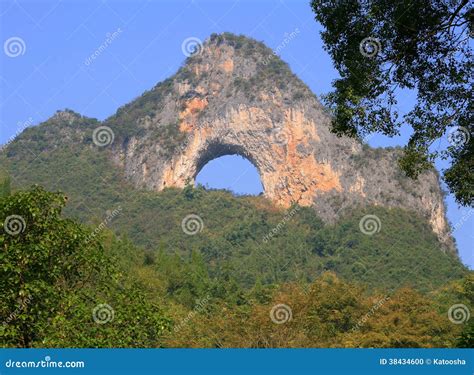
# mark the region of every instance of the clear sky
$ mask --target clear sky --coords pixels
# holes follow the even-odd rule
[[[308,0],[300,1],[282,0],[199,1],[99,0],[82,1],[78,0],[0,0],[0,33],[3,50],[0,57],[0,143],[4,144],[26,126],[38,124],[53,115],[56,110],[69,108],[84,115],[102,120],[113,114],[119,107],[174,73],[185,60],[181,45],[186,38],[196,37],[204,41],[211,33],[227,31],[252,37],[265,43],[275,50],[285,39],[285,33],[298,32],[287,46],[279,50],[281,58],[288,63],[295,74],[299,77],[318,95],[329,92],[332,80],[338,76],[323,48],[319,33],[320,27],[314,20]],[[214,187],[229,187],[239,193],[255,193],[261,190],[257,172],[239,157],[225,157],[209,163],[198,177],[198,182]],[[448,219],[459,228],[454,232],[463,262],[472,268],[474,264],[472,245],[474,238],[474,215],[472,210],[457,207],[451,195],[447,197]],[[400,137],[392,139],[377,135],[368,140],[372,146],[402,145],[409,135],[409,129],[404,129]],[[399,110],[404,113],[414,102],[414,93],[404,92],[400,94]],[[88,57],[105,44],[94,60],[87,62]],[[446,164],[437,162],[438,169],[446,168]],[[447,144],[443,138],[436,147]]]

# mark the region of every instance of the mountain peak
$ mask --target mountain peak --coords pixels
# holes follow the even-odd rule
[[[281,47],[274,51],[261,42],[251,38],[226,32],[221,34],[212,34],[204,43],[195,45],[184,65],[171,80],[176,84],[181,95],[198,92],[202,95],[210,95],[214,97],[223,95],[223,100],[255,106],[257,100],[267,102],[269,96],[278,96],[286,104],[295,104],[309,98],[315,106],[322,109],[311,90],[293,73],[288,65],[277,54]],[[289,35],[289,39],[295,36]]]
[[[158,191],[171,187],[182,188],[193,182],[196,176],[206,163],[220,156],[238,154],[252,162],[260,174],[265,196],[281,207],[290,207],[293,203],[313,207],[324,221],[332,222],[353,207],[370,204],[378,206],[399,207],[416,211],[426,218],[441,241],[454,251],[445,214],[445,208],[437,174],[433,171],[426,171],[415,182],[400,175],[397,165],[397,153],[391,150],[373,149],[347,137],[338,137],[330,131],[330,118],[308,87],[292,73],[287,64],[261,43],[246,37],[226,33],[211,35],[201,48],[190,56],[177,73],[118,110],[116,114],[102,123],[82,116],[70,110],[59,111],[39,129],[29,130],[29,135],[39,135],[48,142],[36,142],[35,155],[44,151],[43,146],[52,149],[67,140],[69,144],[79,144],[91,138],[95,129],[101,126],[110,128],[113,140],[110,155],[127,177],[137,187]],[[22,149],[31,149],[34,138],[24,136],[9,145],[9,156]]]
[[[209,38],[205,40],[204,45],[210,47],[210,48],[215,47],[228,46],[233,48],[236,50],[241,50],[249,47],[261,52],[268,52],[272,53],[272,50],[269,48],[262,42],[250,37],[240,34],[239,35],[229,32],[225,32],[221,33],[215,33],[211,34]]]
[[[82,115],[70,109],[65,108],[67,109],[61,110],[57,110],[56,113],[47,121],[52,121],[62,123],[66,123],[71,124],[78,120],[82,119]]]
[[[289,207],[294,203],[304,206],[313,206],[324,221],[333,221],[351,207],[367,204],[414,209],[426,216],[439,238],[449,238],[446,234],[449,229],[444,214],[444,205],[436,173],[427,172],[415,182],[401,177],[397,165],[397,153],[389,150],[374,150],[346,137],[338,137],[330,131],[330,117],[310,90],[271,49],[253,39],[228,33],[212,35],[196,48],[177,73],[120,110],[104,123],[114,131],[116,141],[114,145],[115,159],[121,161],[126,175],[137,186],[159,191],[169,187],[182,188],[191,183],[206,163],[220,156],[238,154],[252,162],[260,174],[265,196],[280,206]]]
[[[287,77],[292,74],[287,64],[281,60],[277,53],[265,45],[264,43],[243,35],[238,35],[227,32],[220,34],[213,34],[201,44],[196,45],[186,62],[186,65],[194,65],[205,64],[205,71],[213,70],[220,71],[227,74],[231,73],[242,78],[250,78],[258,74],[263,76],[271,70],[275,73],[281,73]],[[293,74],[293,80],[299,80]]]

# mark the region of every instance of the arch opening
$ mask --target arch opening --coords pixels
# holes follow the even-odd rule
[[[247,158],[236,153],[227,153],[223,155],[211,158],[200,165],[198,164],[197,174],[195,180],[195,185],[201,185],[209,189],[223,189],[228,190],[237,195],[259,195],[264,191],[259,172],[253,163]]]

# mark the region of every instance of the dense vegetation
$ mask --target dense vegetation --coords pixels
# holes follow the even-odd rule
[[[155,347],[160,346],[183,347],[429,347],[472,346],[472,325],[454,325],[445,314],[453,303],[473,304],[474,280],[471,275],[425,295],[406,287],[389,292],[382,288],[369,292],[358,283],[342,281],[333,272],[325,272],[311,282],[274,283],[265,285],[259,280],[250,287],[243,287],[230,275],[211,276],[203,255],[194,250],[188,260],[161,250],[151,252],[135,247],[130,241],[116,237],[104,227],[99,231],[60,217],[60,213],[65,201],[64,195],[45,191],[37,186],[31,190],[3,196],[0,201],[0,215],[8,223],[13,214],[22,219],[17,225],[5,225],[0,230],[2,266],[0,270],[2,299],[0,303],[2,346],[31,347],[108,347]]]
[[[117,233],[128,236],[133,243],[151,251],[159,250],[188,259],[194,251],[201,255],[213,277],[233,277],[238,284],[249,288],[259,280],[265,284],[300,280],[309,282],[324,271],[334,271],[344,279],[390,288],[406,284],[422,290],[428,290],[462,276],[465,270],[457,258],[444,253],[427,222],[412,212],[378,207],[369,207],[349,212],[334,225],[324,225],[312,209],[294,206],[286,211],[274,208],[264,197],[236,197],[226,191],[207,191],[203,188],[168,189],[159,193],[136,190],[126,182],[110,162],[106,151],[93,146],[87,136],[83,141],[41,152],[44,143],[36,137],[22,136],[8,150],[11,156],[3,159],[1,165],[6,165],[11,174],[13,187],[27,187],[37,183],[49,190],[60,190],[66,192],[69,199],[65,213],[86,223],[100,224],[109,212],[121,208],[121,213],[107,225]],[[359,230],[360,219],[367,214],[377,215],[382,225],[380,232],[372,236],[366,235]],[[190,236],[183,232],[181,225],[182,219],[191,214],[197,214],[203,221],[203,230],[196,235]],[[54,138],[58,132],[64,137],[64,130],[56,124],[47,124],[41,128],[32,128],[30,133],[42,131],[44,139]],[[277,234],[267,238],[273,228],[278,228]]]
[[[162,110],[163,98],[170,93],[173,87],[173,83],[172,79],[167,79],[159,83],[153,88],[145,92],[139,97],[135,99],[131,102],[119,108],[115,114],[106,120],[105,124],[112,128],[117,138],[123,141],[125,141],[133,136],[140,135],[140,129],[137,125],[137,119],[140,119],[154,116]]]
[[[145,296],[140,285],[123,276],[101,244],[90,231],[69,219],[60,218],[60,213],[66,201],[65,195],[49,193],[40,188],[36,187],[31,190],[0,199],[0,215],[4,223],[0,231],[1,257],[0,280],[0,293],[2,297],[0,305],[2,346],[30,347],[35,346],[58,347],[117,346],[157,346],[160,337],[169,324],[169,320],[162,315],[159,308]],[[113,301],[113,310],[108,306],[107,301]],[[102,328],[109,320],[114,323]]]
[[[19,215],[24,219],[25,230],[13,236],[0,227],[1,268],[1,342],[3,346],[98,346],[150,347],[167,346],[223,347],[348,346],[374,347],[404,346],[472,346],[472,321],[457,325],[448,320],[447,312],[453,304],[473,305],[473,278],[455,256],[444,254],[427,221],[412,212],[378,207],[365,207],[348,212],[336,223],[324,224],[311,209],[297,206],[285,210],[277,209],[263,197],[237,197],[226,191],[209,191],[203,188],[168,189],[159,193],[139,190],[132,187],[110,161],[107,148],[97,148],[90,138],[96,121],[66,111],[67,122],[56,119],[26,131],[0,153],[0,219],[3,224],[8,216]],[[360,232],[359,223],[365,214],[377,215],[381,223],[380,231],[370,236]],[[183,229],[183,220],[190,215],[198,215],[197,229],[192,236]],[[274,320],[288,315],[288,310],[271,314],[273,307],[281,308],[282,303],[290,309],[291,320],[278,325]]]
[[[333,129],[336,133],[357,136],[376,131],[389,136],[397,135],[402,127],[408,126],[412,132],[399,166],[410,176],[415,177],[425,169],[431,167],[437,157],[447,159],[451,165],[444,173],[444,179],[460,204],[473,206],[474,202],[474,145],[472,113],[472,85],[473,53],[471,41],[473,33],[473,4],[467,0],[457,0],[345,1],[326,1],[312,0],[311,6],[315,13],[316,20],[323,26],[322,39],[340,77],[333,82],[334,91],[327,95],[327,102],[334,112]],[[400,116],[397,103],[407,97],[402,90],[412,90],[417,97],[416,102],[406,115]],[[432,147],[443,136],[450,142],[445,148]]]

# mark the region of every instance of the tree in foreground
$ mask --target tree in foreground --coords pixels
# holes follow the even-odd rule
[[[168,328],[169,322],[163,315],[158,307],[150,303],[143,294],[139,285],[122,277],[101,244],[87,228],[61,216],[61,211],[67,200],[61,193],[48,193],[38,186],[29,191],[23,191],[0,199],[0,269],[1,319],[0,334],[2,346],[17,347],[88,347],[159,346],[162,333]]]
[[[337,133],[360,138],[373,131],[390,136],[398,135],[401,126],[409,126],[413,131],[399,165],[409,176],[414,177],[431,166],[437,157],[450,160],[451,165],[444,173],[444,179],[460,204],[471,206],[474,202],[474,149],[472,111],[472,49],[469,45],[469,39],[474,31],[473,20],[474,13],[469,0],[340,1],[334,0],[313,0],[311,4],[317,20],[323,26],[322,39],[341,77],[333,82],[334,90],[325,98],[333,113],[333,130]],[[397,98],[405,94],[404,89],[414,91],[417,96],[416,105],[405,115],[400,118],[397,109]],[[444,136],[449,140],[449,146],[440,150],[434,148],[434,143]]]

